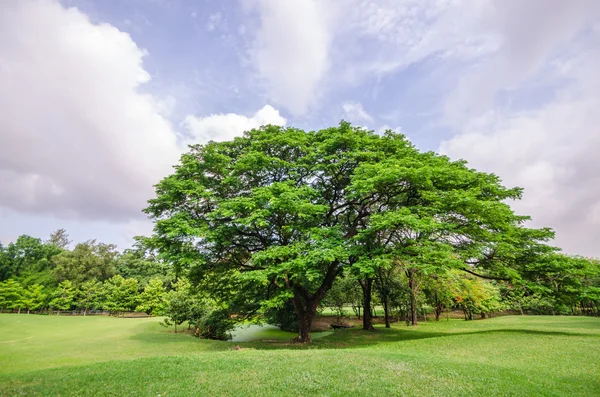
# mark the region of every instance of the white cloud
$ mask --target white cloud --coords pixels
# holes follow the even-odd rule
[[[153,196],[153,184],[170,171],[180,152],[175,134],[168,121],[162,114],[169,106],[151,95],[139,92],[139,88],[151,78],[141,64],[146,52],[137,46],[129,35],[108,24],[94,24],[82,13],[75,8],[66,9],[54,0],[0,2],[0,205],[17,211],[46,213],[61,217],[75,217],[124,221],[138,217],[147,199]]]
[[[402,127],[398,126],[396,127],[392,127],[386,124],[384,124],[376,130],[378,134],[383,134],[387,131],[389,130],[395,133],[404,133]]]
[[[516,185],[525,188],[524,200],[514,204],[516,211],[532,216],[534,226],[550,226],[557,231],[556,244],[571,253],[600,256],[597,238],[600,233],[600,177],[597,171],[600,167],[600,136],[597,127],[600,123],[600,80],[600,52],[596,44],[600,41],[600,32],[591,27],[600,16],[600,3],[590,0],[569,1],[530,1],[527,7],[516,1],[494,2],[491,11],[482,15],[480,23],[497,36],[499,44],[494,51],[479,59],[476,65],[465,69],[457,87],[445,99],[445,122],[458,134],[440,145],[440,150],[454,158],[465,158],[473,167],[500,175],[507,185]],[[510,104],[513,98],[520,106]],[[530,93],[537,90],[537,97]]]
[[[330,48],[332,33],[328,19],[328,9],[324,3],[313,0],[258,0],[250,3],[259,12],[261,21],[251,53],[256,69],[265,82],[270,98],[283,106],[295,115],[301,115],[307,112],[319,94],[318,90],[323,88],[324,78],[330,66]]]
[[[216,141],[223,141],[232,139],[237,136],[241,136],[242,132],[268,124],[278,125],[282,126],[286,124],[286,119],[282,117],[276,109],[269,105],[265,105],[252,116],[248,117],[234,113],[222,114],[215,114],[204,117],[189,116],[185,118],[184,124],[191,134],[193,138],[194,143],[205,143],[211,140]]]
[[[213,31],[220,28],[222,26],[223,22],[222,14],[218,12],[217,13],[211,14],[208,19],[208,21],[206,25],[206,29],[209,31]]]
[[[530,0],[525,8],[520,0],[493,1],[479,17],[480,32],[494,36],[498,42],[498,47],[481,59],[476,64],[464,68],[468,70],[460,80],[456,89],[445,99],[445,115],[450,123],[461,123],[470,117],[477,116],[492,106],[497,94],[503,90],[511,90],[520,86],[543,69],[547,65],[549,58],[555,55],[557,51],[585,28],[588,22],[600,16],[600,3],[594,0],[576,0],[567,2],[560,0]]]
[[[435,55],[464,60],[474,59],[497,48],[497,39],[489,32],[487,27],[479,24],[481,16],[492,8],[489,0],[475,2],[463,0],[408,0],[401,2],[394,0],[381,0],[376,2],[364,0],[350,0],[342,2],[321,2],[314,0],[245,0],[252,10],[258,10],[260,21],[250,53],[256,69],[266,85],[269,98],[285,107],[295,115],[303,115],[329,90],[337,86],[357,85],[366,79],[387,74]]]
[[[373,120],[372,116],[367,113],[360,102],[351,101],[347,101],[342,104],[343,110],[348,120],[349,121],[357,123],[360,122],[372,122]]]
[[[546,57],[556,46],[557,42],[568,40],[581,26],[583,21],[594,17],[600,3],[594,0],[576,0],[569,2],[558,0],[530,0],[525,8],[519,0],[483,0],[474,2],[469,0],[407,0],[400,2],[393,0],[350,0],[342,2],[247,0],[259,12],[261,21],[251,53],[259,74],[265,81],[270,99],[282,105],[296,115],[302,115],[328,91],[334,87],[358,85],[371,78],[390,74],[414,64],[428,60],[439,60],[453,62],[442,64],[448,74],[469,68],[469,73],[461,79],[459,87],[446,102],[446,116],[458,122],[457,114],[472,115],[484,110],[500,87],[517,85],[542,65]],[[475,100],[468,94],[472,88],[478,88],[481,95]]]
[[[477,118],[472,118],[461,133],[441,145],[441,151],[455,158],[464,158],[479,169],[496,173],[503,178],[507,185],[517,185],[525,188],[524,199],[514,205],[519,212],[533,216],[533,225],[554,227],[557,232],[556,243],[571,253],[600,256],[597,238],[600,234],[600,155],[600,135],[597,130],[600,122],[600,77],[597,72],[600,68],[600,52],[595,45],[600,37],[597,32],[594,37],[587,38],[587,50],[567,60],[556,69],[567,82],[565,87],[557,91],[550,102],[541,107],[525,111],[507,110],[491,111]],[[477,95],[476,89],[471,95]]]

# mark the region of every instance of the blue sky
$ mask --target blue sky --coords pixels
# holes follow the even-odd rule
[[[63,226],[75,241],[97,238],[126,248],[134,235],[150,233],[151,225],[140,212],[152,192],[152,185],[165,176],[189,143],[228,139],[267,122],[309,129],[326,128],[344,119],[377,131],[388,128],[402,130],[418,147],[465,159],[475,168],[499,174],[507,185],[525,187],[525,199],[513,205],[517,212],[533,216],[532,226],[551,226],[558,232],[555,243],[571,253],[600,256],[600,156],[600,113],[600,3],[593,0],[417,0],[345,1],[287,0],[193,1],[175,0],[10,0],[0,3],[0,240],[6,244],[22,233],[42,237]]]

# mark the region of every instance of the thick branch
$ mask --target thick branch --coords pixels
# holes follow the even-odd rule
[[[463,268],[459,268],[459,270],[461,270],[473,275],[484,279],[495,280],[506,281],[510,281],[510,279],[509,278],[505,278],[492,276],[487,276],[479,274],[467,269]]]

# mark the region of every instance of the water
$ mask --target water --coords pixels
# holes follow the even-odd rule
[[[287,342],[298,335],[294,332],[281,331],[277,326],[267,324],[263,325],[253,324],[247,324],[236,327],[232,332],[232,337],[231,342],[269,341]],[[331,331],[326,331],[324,332],[315,332],[311,333],[312,339],[318,339],[334,333]]]

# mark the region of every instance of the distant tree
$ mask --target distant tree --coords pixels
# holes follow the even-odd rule
[[[0,284],[0,293],[2,304],[2,308],[14,309],[18,309],[19,314],[21,309],[23,306],[24,308],[24,303],[23,299],[24,295],[24,290],[20,283],[14,279],[10,279]]]
[[[3,248],[0,252],[0,281],[10,278],[17,278],[23,281],[28,280],[23,284],[28,285],[35,283],[37,278],[42,278],[49,272],[51,265],[51,258],[62,251],[59,248],[50,244],[43,244],[39,238],[34,238],[26,235],[18,236],[16,241]]]
[[[115,262],[117,255],[116,246],[109,244],[97,243],[96,240],[90,240],[86,242],[77,244],[72,251],[64,251],[52,258],[54,266],[53,274],[57,281],[62,281],[67,280],[71,281],[76,285],[80,285],[84,282],[90,280],[103,281],[108,279],[116,273]]]
[[[171,281],[173,277],[170,273],[171,267],[159,260],[152,250],[148,247],[147,240],[141,237],[136,237],[136,241],[134,245],[131,249],[126,249],[122,254],[117,257],[115,265],[118,273],[125,278],[135,278],[141,286],[146,286],[151,279],[159,278],[165,282]]]
[[[63,250],[67,249],[71,242],[68,238],[68,235],[65,229],[61,228],[51,233],[49,239],[45,243],[53,245]]]
[[[8,304],[7,298],[5,292],[5,286],[6,282],[4,281],[0,281],[0,312],[1,314]]]
[[[165,297],[166,291],[161,278],[154,278],[149,280],[143,291],[139,297],[139,304],[136,309],[136,311],[144,312],[151,315],[160,315],[163,313],[165,305]]]
[[[192,306],[191,293],[191,285],[187,279],[181,278],[175,283],[174,288],[166,294],[164,312],[165,318],[161,324],[165,326],[169,326],[174,325],[175,333],[177,333],[177,326],[188,320],[189,320]]]
[[[500,310],[502,306],[500,303],[500,290],[489,282],[470,276],[465,276],[461,277],[457,276],[458,280],[454,284],[454,299],[456,303],[464,312],[465,320],[472,320],[474,314],[480,313],[482,318],[485,318],[486,314]]]
[[[74,303],[77,291],[72,282],[68,280],[63,280],[58,286],[54,292],[52,300],[50,302],[50,307],[57,309],[57,315],[59,315],[61,310],[65,311],[70,310]]]
[[[44,286],[37,284],[33,284],[28,287],[25,292],[25,306],[27,309],[27,314],[33,311],[43,308],[45,306],[48,295],[44,291]]]
[[[235,322],[232,318],[229,310],[225,307],[219,307],[217,303],[210,299],[199,297],[196,294],[192,299],[188,321],[193,326],[197,337],[202,338],[220,340],[226,340],[231,338],[230,331],[234,328]]]
[[[424,279],[424,283],[423,290],[428,303],[433,309],[436,321],[439,321],[440,317],[443,312],[451,309],[454,304],[454,297],[453,293],[456,289],[455,284],[455,278],[448,272],[439,273],[430,275]]]
[[[391,328],[391,311],[394,306],[398,306],[400,301],[406,299],[403,295],[406,291],[404,284],[403,286],[404,279],[402,278],[401,269],[396,263],[390,263],[387,267],[381,266],[376,269],[374,283],[377,292],[384,309],[384,320],[386,328]]]
[[[0,242],[0,282],[1,282],[9,278],[13,273],[13,265],[7,249],[8,248],[3,246],[2,242]]]
[[[133,311],[137,307],[138,301],[138,290],[139,286],[137,280],[132,278],[126,279],[119,275],[115,275],[104,283],[104,307],[114,315],[118,315],[123,314],[128,311]]]
[[[346,316],[345,309],[350,306],[356,300],[359,293],[359,288],[356,280],[351,277],[341,277],[336,280],[331,288],[326,295],[323,301],[324,305],[332,309],[336,318],[336,323],[342,323],[344,318]]]
[[[90,309],[95,309],[101,305],[102,295],[102,284],[95,280],[89,280],[80,285],[78,290],[77,297],[77,305],[83,309],[83,314],[85,317]]]

